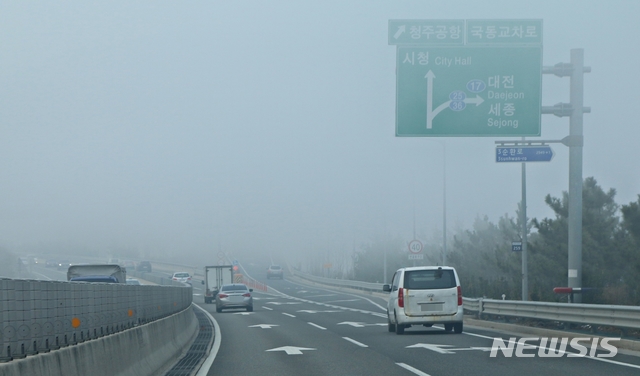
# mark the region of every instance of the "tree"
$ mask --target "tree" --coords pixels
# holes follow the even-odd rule
[[[603,288],[620,283],[620,276],[616,269],[622,262],[622,254],[616,242],[616,237],[619,226],[619,220],[616,214],[618,207],[614,200],[616,192],[614,188],[605,193],[592,176],[583,181],[582,256],[583,286],[597,288],[597,292],[586,294],[583,298],[584,302],[602,301]],[[533,277],[533,289],[545,300],[554,300],[552,288],[567,285],[568,229],[569,197],[565,190],[561,199],[546,196],[545,201],[555,213],[556,217],[552,219],[546,218],[540,221],[533,220],[540,237],[531,245],[532,257],[530,264]]]

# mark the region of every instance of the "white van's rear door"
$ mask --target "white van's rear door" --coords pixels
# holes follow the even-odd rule
[[[406,290],[405,293],[404,309],[407,316],[428,316],[453,315],[457,313],[458,308],[457,287],[457,283],[453,269],[427,269],[425,270],[414,270],[405,272],[405,276],[404,285]]]

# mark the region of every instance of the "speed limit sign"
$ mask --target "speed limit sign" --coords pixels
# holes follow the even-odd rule
[[[408,245],[409,251],[414,254],[418,254],[422,252],[423,248],[423,244],[418,240],[412,240]]]

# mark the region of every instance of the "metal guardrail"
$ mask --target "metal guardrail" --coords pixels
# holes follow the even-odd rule
[[[146,285],[142,286],[108,283],[95,283],[31,280],[0,279],[0,361],[6,361],[53,350],[118,332],[142,324],[163,318],[188,308],[192,302],[192,289],[184,284],[169,286]]]
[[[476,312],[480,316],[486,314],[547,320],[590,325],[596,325],[640,329],[640,307],[634,306],[587,304],[517,301],[486,299],[474,299],[464,298],[465,310]]]
[[[501,300],[487,299],[462,298],[465,311],[475,313],[480,319],[483,314],[549,320],[571,323],[590,325],[610,326],[614,327],[640,329],[640,307],[634,306],[561,303]],[[334,286],[381,292],[383,284],[348,280],[333,279],[315,276],[290,268],[291,274],[318,283]]]

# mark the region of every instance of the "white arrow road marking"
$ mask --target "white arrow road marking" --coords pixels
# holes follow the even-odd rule
[[[262,307],[263,309],[270,310],[272,311],[273,309],[269,307],[263,306]]]
[[[455,351],[466,351],[471,350],[485,351],[490,351],[493,349],[490,347],[480,347],[458,348],[450,348],[455,346],[454,345],[438,344],[429,344],[420,343],[406,347],[409,348],[424,348],[443,354],[455,354]]]
[[[294,317],[294,318],[297,316],[284,312],[282,314],[290,317]]]
[[[282,305],[292,305],[303,304],[300,302],[268,302],[265,304]]]
[[[338,325],[349,325],[355,327],[375,326],[386,326],[389,324],[385,323],[381,323],[369,324],[358,322],[342,322],[337,324]]]
[[[269,352],[276,351],[283,351],[287,353],[287,355],[303,355],[302,351],[312,350],[316,350],[317,349],[313,348],[295,347],[293,346],[285,346],[281,347],[267,350],[264,350]]]
[[[259,325],[255,325],[249,326],[249,328],[253,328],[258,327],[262,329],[270,329],[272,327],[278,326],[280,325],[270,324],[257,324]]]
[[[453,354],[454,352],[449,351],[443,348],[446,347],[453,347],[453,345],[429,344],[419,343],[417,344],[408,346],[405,348],[423,348],[437,352],[443,354]]]
[[[404,25],[400,26],[399,25],[398,29],[394,35],[394,39],[398,39],[405,31],[406,30],[406,26]]]
[[[337,324],[338,325],[349,325],[355,327],[364,327],[364,324],[359,322],[342,322]]]
[[[311,310],[300,310],[296,312],[298,312],[314,314],[317,313],[331,313],[340,312],[342,311],[334,310],[325,310],[321,311]]]
[[[430,376],[430,375],[419,370],[404,363],[395,363],[399,366],[417,375],[422,376]]]
[[[323,327],[318,325],[311,322],[308,322],[308,324],[313,326],[322,330],[326,330],[327,329]]]
[[[368,346],[364,344],[354,340],[348,337],[341,337],[344,339],[361,347],[368,347]]]
[[[306,296],[304,297],[306,298],[310,298],[325,297],[334,296],[337,294],[325,294],[323,295]]]
[[[472,350],[489,351],[493,350],[492,349],[491,347],[472,347],[468,348],[459,348],[447,349],[450,351],[457,351]]]
[[[237,315],[251,315],[255,313],[253,312],[238,312],[233,314]]]
[[[345,300],[341,300],[329,301],[323,303],[330,303],[345,302],[349,302],[358,301],[361,299],[349,299]]]

